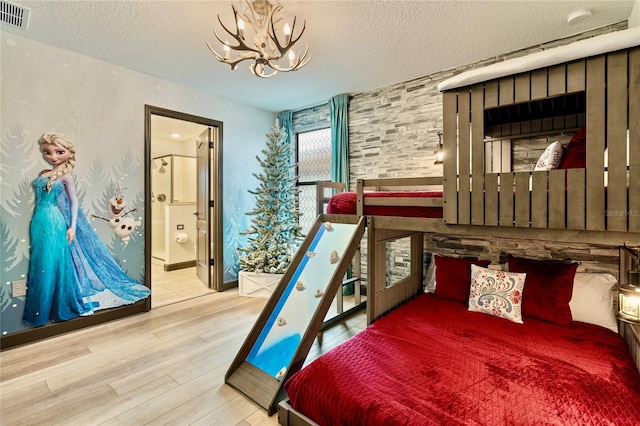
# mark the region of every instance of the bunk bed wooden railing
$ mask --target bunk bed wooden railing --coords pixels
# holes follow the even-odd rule
[[[404,206],[423,207],[442,207],[443,203],[442,197],[430,198],[395,196],[391,195],[383,198],[365,197],[367,192],[385,192],[394,193],[407,192],[407,193],[431,190],[442,190],[443,179],[440,175],[436,177],[383,178],[357,179],[356,184],[357,209],[354,213],[359,217],[365,216],[364,210],[365,206],[393,206],[400,207]],[[327,204],[335,193],[344,191],[345,184],[326,181],[318,181],[316,187],[317,213],[325,213]]]
[[[535,69],[445,90],[443,94],[444,160],[444,222],[450,224],[599,231],[640,232],[640,48],[636,46],[568,62]],[[586,159],[583,167],[539,172],[487,172],[485,145],[488,141],[511,141],[516,139],[570,132],[586,125]],[[605,149],[607,149],[609,167],[605,169]]]
[[[436,185],[440,190],[442,187],[442,177],[414,177],[410,178],[357,179],[357,195],[357,216],[363,216],[365,206],[398,206],[433,207],[442,207],[443,203],[442,198],[400,197],[369,198],[365,197],[366,191],[389,191],[393,192],[408,191],[418,191],[431,189]]]
[[[423,269],[422,265],[424,232],[433,231],[442,231],[444,226],[442,218],[433,218],[369,215],[365,214],[365,207],[372,206],[415,207],[442,207],[443,198],[403,196],[425,191],[442,189],[442,176],[432,177],[358,179],[356,183],[356,209],[350,214],[325,214],[325,206],[330,198],[327,193],[333,194],[335,189],[343,189],[343,185],[329,182],[317,182],[318,213],[324,215],[323,220],[334,222],[352,223],[365,215],[367,222],[367,276],[363,281],[367,286],[367,318],[370,323],[413,297],[421,291],[423,283]],[[387,243],[400,240],[407,238],[410,262],[408,275],[395,282],[387,282]],[[360,250],[354,260],[354,274],[361,277],[362,271],[360,265]],[[397,194],[380,198],[366,196],[371,192],[381,192]]]
[[[358,179],[356,185],[357,207],[356,215],[363,216],[365,207],[374,206],[423,207],[444,208],[445,199],[441,197],[389,197],[379,198],[366,196],[367,191],[413,192],[437,190],[444,191],[443,176],[430,176],[428,177],[384,178]],[[368,227],[374,226],[378,229],[401,231],[440,232],[448,233],[446,223],[439,217],[412,217],[377,215],[369,217]]]
[[[317,181],[316,184],[316,214],[321,214],[325,213],[327,203],[329,202],[331,197],[337,192],[341,192],[345,190],[345,184],[340,182],[322,181]]]

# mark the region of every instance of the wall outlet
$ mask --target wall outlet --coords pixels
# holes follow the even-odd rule
[[[16,280],[18,281],[13,281],[11,282],[12,290],[12,297],[22,297],[26,296],[26,281],[24,280]]]

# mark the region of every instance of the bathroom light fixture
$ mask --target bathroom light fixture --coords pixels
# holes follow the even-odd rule
[[[583,23],[591,17],[592,13],[591,9],[581,9],[575,11],[571,13],[567,16],[567,24],[572,25]]]
[[[276,24],[283,20],[281,14],[283,6],[268,0],[245,0],[248,7],[243,13],[239,13],[236,7],[232,5],[235,27],[235,31],[230,30],[222,21],[218,14],[218,20],[223,29],[236,41],[238,45],[231,45],[227,40],[220,37],[214,27],[214,33],[217,39],[223,46],[223,55],[218,54],[208,42],[207,45],[218,61],[228,64],[233,71],[240,62],[247,60],[253,61],[250,66],[251,72],[258,77],[267,78],[274,76],[279,71],[283,72],[294,71],[303,67],[309,62],[308,47],[296,54],[292,49],[304,32],[306,25],[306,20],[298,36],[294,35],[296,22],[295,16],[291,26],[285,22],[282,28],[280,37],[276,31]],[[288,66],[280,64],[280,60],[286,55],[288,59]],[[236,58],[231,58],[231,50],[237,52]],[[272,72],[267,72],[266,67],[271,68]]]
[[[178,133],[174,133],[176,132],[172,133],[169,135],[173,138],[179,138],[181,135]]]

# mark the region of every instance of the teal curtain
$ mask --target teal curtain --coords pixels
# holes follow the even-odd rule
[[[331,126],[332,148],[332,181],[337,182],[343,182],[345,185],[345,189],[348,189],[349,183],[349,154],[348,131],[348,106],[349,98],[348,94],[342,94],[332,97],[329,101]]]
[[[295,164],[296,147],[294,143],[293,136],[293,128],[292,117],[293,113],[289,110],[283,111],[278,114],[278,123],[279,127],[285,129],[286,137],[286,143],[290,144],[291,156],[290,160],[290,164]]]

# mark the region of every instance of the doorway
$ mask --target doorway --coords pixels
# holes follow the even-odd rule
[[[151,305],[155,307],[222,290],[222,188],[221,184],[222,164],[221,159],[222,123],[212,119],[200,117],[147,105],[145,109],[145,282],[152,290]],[[205,156],[199,147],[202,134],[211,135],[207,141]],[[206,270],[202,274],[196,266],[206,262]],[[201,190],[202,182],[206,182],[206,190]],[[206,253],[206,261],[199,253]]]

